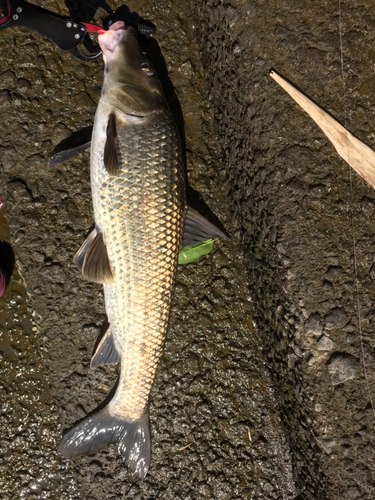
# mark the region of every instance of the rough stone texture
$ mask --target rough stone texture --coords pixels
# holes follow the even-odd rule
[[[360,366],[359,360],[355,357],[347,353],[343,353],[335,352],[327,362],[327,367],[331,380],[334,385],[342,384],[351,379],[355,378]]]
[[[374,411],[371,400],[375,400],[374,341],[373,330],[375,285],[373,280],[375,196],[373,190],[344,163],[314,123],[268,75],[272,68],[289,79],[351,130],[360,139],[374,148],[374,95],[372,90],[374,63],[373,41],[374,7],[371,1],[339,2],[241,1],[191,0],[190,4],[195,12],[205,74],[210,85],[206,98],[213,106],[216,136],[220,138],[222,158],[230,181],[233,206],[242,231],[245,254],[258,327],[273,376],[283,422],[288,430],[296,485],[301,498],[353,498],[370,499],[375,498],[374,471]],[[321,334],[332,342],[327,350]],[[340,38],[339,6],[341,10],[342,44]]]
[[[264,363],[259,336],[253,325],[251,299],[248,289],[238,229],[228,202],[229,185],[223,168],[218,167],[211,111],[201,94],[206,86],[189,10],[177,11],[178,5],[156,2],[137,7],[139,13],[157,24],[159,43],[183,110],[185,125],[189,181],[232,234],[232,241],[216,246],[214,253],[198,263],[180,269],[165,351],[151,395],[152,464],[146,480],[142,483],[126,469],[114,446],[94,456],[67,460],[56,455],[56,447],[62,432],[98,406],[108,395],[116,381],[117,371],[112,367],[90,370],[89,365],[96,340],[105,321],[102,287],[84,281],[72,263],[72,258],[92,223],[88,161],[88,152],[50,171],[45,164],[54,147],[74,131],[91,124],[101,86],[102,62],[84,64],[60,52],[47,41],[25,30],[2,32],[9,50],[0,57],[4,71],[2,81],[12,103],[0,112],[3,121],[1,182],[10,234],[18,267],[26,287],[29,308],[35,327],[20,345],[25,371],[29,366],[28,353],[33,352],[32,364],[40,375],[40,384],[48,396],[43,402],[36,392],[32,403],[21,412],[20,387],[14,383],[8,396],[19,418],[10,418],[5,411],[1,416],[1,425],[15,435],[20,424],[46,437],[36,442],[31,431],[0,446],[3,467],[2,492],[5,498],[29,498],[98,500],[124,497],[138,499],[234,499],[250,497],[264,499],[293,499],[295,495],[290,454],[277,410],[269,372]],[[14,312],[5,308],[1,316],[10,324],[18,319]],[[5,369],[1,374],[4,393],[11,385]],[[23,468],[25,454],[35,463],[31,471]],[[15,277],[1,303],[6,304],[12,295]],[[181,124],[175,97],[170,93],[171,104]],[[3,348],[9,347],[4,328]],[[50,1],[46,7],[56,8],[56,3]],[[12,456],[9,468],[6,456]],[[49,468],[44,467],[47,456]]]
[[[2,131],[0,142],[0,182],[10,233],[16,259],[27,293],[27,310],[21,280],[17,273],[0,303],[1,350],[12,354],[0,367],[2,408],[1,425],[7,436],[0,444],[1,498],[94,500],[113,499],[303,499],[374,498],[374,415],[369,396],[374,397],[374,225],[375,197],[372,189],[350,171],[314,124],[267,75],[272,67],[288,78],[348,127],[357,137],[374,147],[373,47],[375,11],[370,0],[341,3],[344,81],[341,74],[338,2],[236,1],[190,0],[189,4],[167,0],[129,2],[129,7],[156,24],[159,44],[184,117],[189,182],[231,233],[232,242],[218,245],[212,256],[180,270],[167,343],[151,397],[152,464],[146,480],[141,483],[126,470],[114,446],[92,457],[63,460],[54,452],[62,431],[102,403],[116,381],[116,369],[88,369],[94,345],[105,318],[101,287],[83,281],[71,261],[92,222],[87,153],[49,171],[45,162],[55,146],[74,131],[91,124],[103,77],[101,61],[86,65],[61,52],[41,37],[22,28],[0,32],[7,49],[1,52],[0,92]],[[171,105],[182,127],[172,87],[166,82]],[[42,6],[66,14],[63,4],[50,0]],[[115,9],[121,2],[109,2]]]

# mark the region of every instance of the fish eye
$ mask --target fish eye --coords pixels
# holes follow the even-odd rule
[[[152,76],[154,73],[153,69],[148,62],[143,62],[140,67],[148,76]]]

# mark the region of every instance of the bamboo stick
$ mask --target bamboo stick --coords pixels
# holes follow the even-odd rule
[[[356,138],[341,125],[332,117],[274,71],[271,71],[270,76],[299,104],[318,125],[332,143],[340,156],[370,185],[375,189],[375,152],[361,141]]]

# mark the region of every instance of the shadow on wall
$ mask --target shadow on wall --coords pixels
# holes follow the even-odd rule
[[[0,241],[0,297],[2,296],[10,280],[13,270],[15,261],[14,257],[14,253],[10,244],[4,241]]]

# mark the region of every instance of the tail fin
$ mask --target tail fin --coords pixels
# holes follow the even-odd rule
[[[146,476],[150,463],[151,447],[150,443],[149,420],[147,411],[140,419],[133,421],[127,421],[117,416],[111,416],[107,406],[104,409],[88,417],[65,434],[58,448],[59,453],[67,457],[71,457],[83,454],[88,454],[95,453],[106,446],[112,443],[117,443],[119,451],[125,459],[126,465],[142,479]]]

